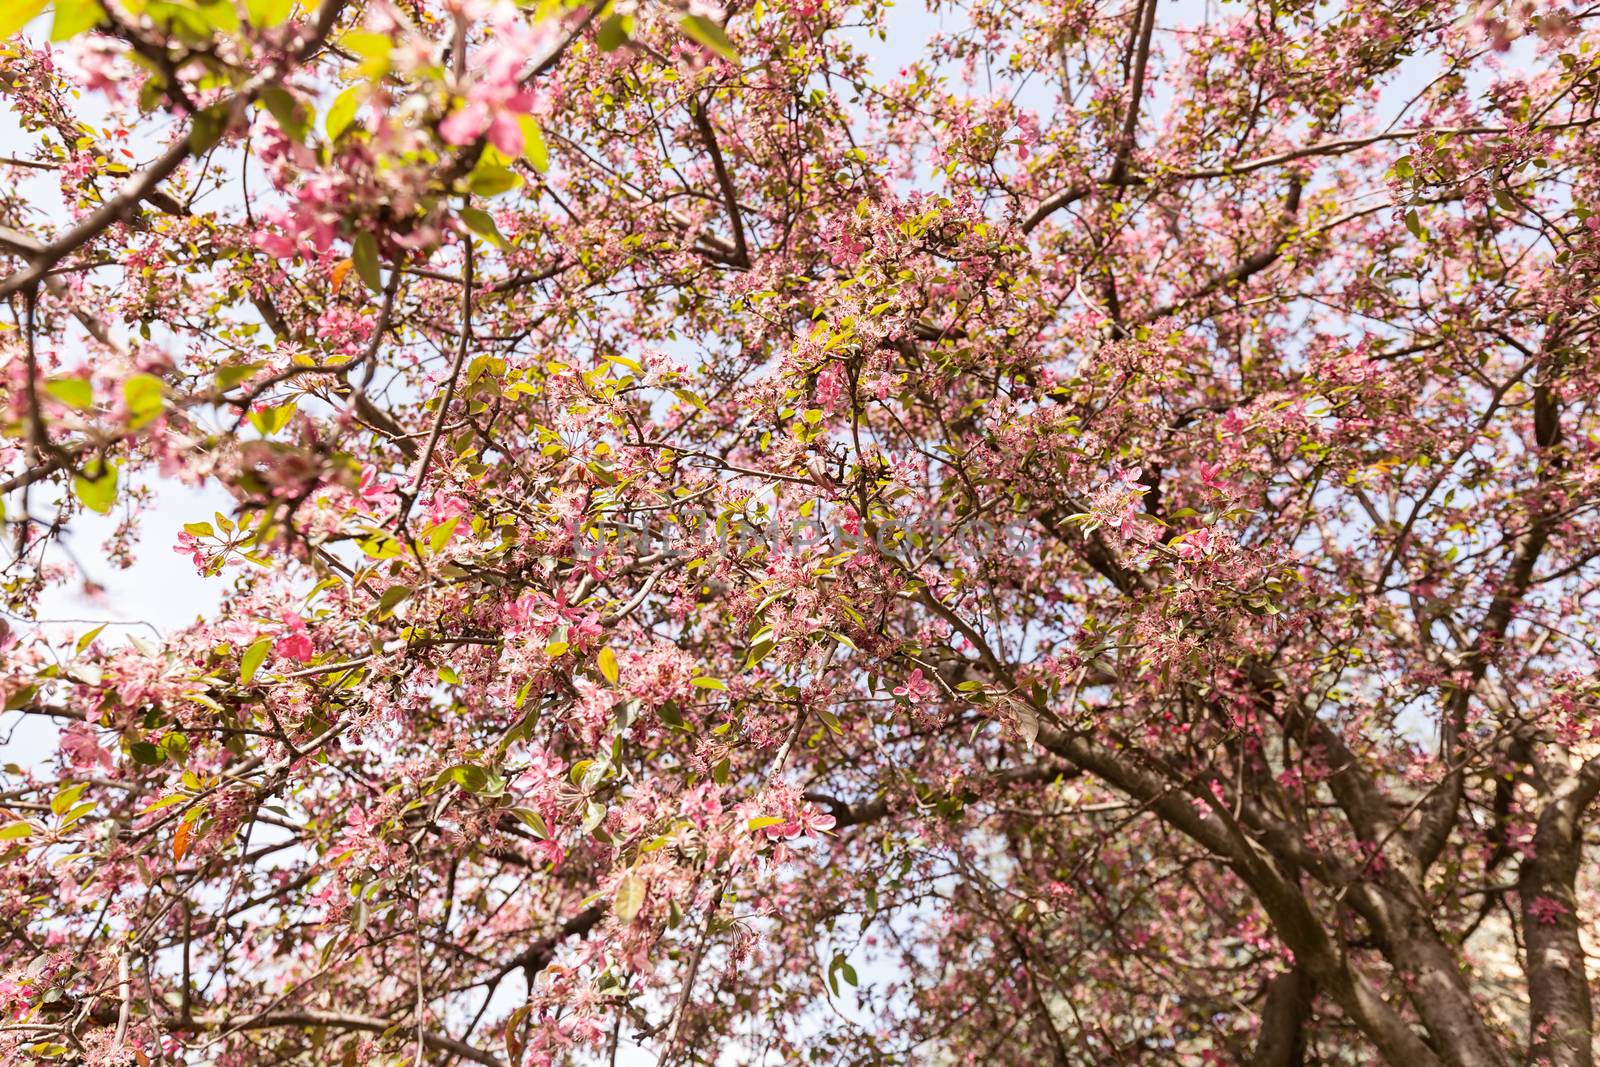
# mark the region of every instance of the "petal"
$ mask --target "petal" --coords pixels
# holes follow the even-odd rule
[[[481,103],[473,102],[454,112],[443,120],[439,126],[439,132],[446,142],[455,145],[464,145],[472,142],[482,132],[486,118],[485,109]]]
[[[515,158],[522,154],[525,143],[521,127],[514,114],[501,110],[493,119],[489,128],[489,138],[496,148],[508,156]]]

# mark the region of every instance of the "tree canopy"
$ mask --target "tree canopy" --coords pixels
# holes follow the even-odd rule
[[[1,726],[50,740],[0,770],[0,1059],[93,1064],[1206,1064],[1592,1067],[1600,551],[1597,10],[1559,4],[1272,0],[936,0],[910,13],[873,0],[581,3],[533,0],[10,0],[0,12],[0,290]],[[106,559],[127,567],[176,547],[217,589],[215,608],[176,632],[40,625],[40,598],[77,579],[62,539],[91,512],[114,518]],[[139,535],[178,485],[223,487],[233,504],[191,517],[175,547]]]

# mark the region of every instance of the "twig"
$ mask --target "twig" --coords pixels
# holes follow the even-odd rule
[[[125,1041],[131,1013],[131,996],[128,955],[125,950],[118,958],[118,980],[121,1000],[113,1044],[113,1048],[121,1048]]]
[[[463,283],[461,305],[461,329],[454,363],[434,423],[419,461],[409,489],[402,493],[402,501],[396,521],[397,528],[403,531],[432,461],[450,407],[454,399],[458,382],[472,339],[471,320],[473,305],[474,275],[474,258],[472,237],[464,239]]]
[[[734,254],[738,266],[749,268],[750,261],[742,219],[733,182],[727,168],[715,134],[703,104],[691,101],[689,109],[695,125],[707,147],[724,201],[733,233]]]
[[[185,130],[154,163],[130,177],[117,192],[65,234],[46,245],[30,259],[29,265],[0,282],[0,299],[23,290],[32,290],[56,263],[129,215],[192,155],[194,147],[189,130]],[[220,105],[212,105],[230,113],[229,126],[240,117],[261,92],[286,73],[270,65]],[[325,0],[312,33],[293,53],[294,61],[301,61],[308,57],[328,35],[345,5],[345,0]]]
[[[704,927],[693,954],[674,1010],[664,1052],[659,1061],[659,1067],[672,1067],[688,1005],[710,936],[712,925],[717,911],[730,883],[734,868],[731,864],[718,883],[708,909]]]

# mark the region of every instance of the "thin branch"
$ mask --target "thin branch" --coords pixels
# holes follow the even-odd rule
[[[464,255],[461,307],[461,328],[453,366],[434,422],[410,486],[402,495],[402,501],[396,521],[397,528],[404,530],[418,494],[425,479],[443,429],[448,412],[454,400],[459,380],[472,340],[472,318],[475,263],[472,238],[468,237],[463,241]]]
[[[65,234],[46,245],[30,258],[29,266],[0,282],[0,299],[24,290],[31,290],[58,261],[95,238],[115,223],[124,220],[193,154],[194,146],[190,130],[186,129],[155,162],[130,177],[115,194]],[[281,78],[284,72],[272,65],[245,83],[241,90],[214,108],[228,113],[228,125],[235,123],[262,91]],[[328,35],[344,6],[346,0],[329,0],[323,5],[311,36],[293,53],[296,61],[304,60]]]
[[[724,201],[733,233],[733,258],[735,265],[746,268],[751,265],[741,213],[731,176],[727,168],[715,133],[703,104],[692,100],[688,106],[695,125],[707,147]]]

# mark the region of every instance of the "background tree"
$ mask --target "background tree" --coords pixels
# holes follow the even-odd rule
[[[0,169],[5,597],[23,620],[68,572],[58,541],[84,510],[121,516],[111,556],[130,563],[140,518],[175,480],[227,486],[232,512],[194,516],[178,548],[225,591],[208,619],[163,639],[0,630],[6,720],[50,719],[59,745],[0,778],[0,1053],[10,1063],[820,1063],[1592,1065],[1593,798],[1600,786],[1594,619],[1597,591],[1597,59],[1593,9],[1540,5],[941,1],[926,53],[883,77],[885,8],[830,0],[706,7],[457,0],[11,0],[0,85],[18,134]]]

